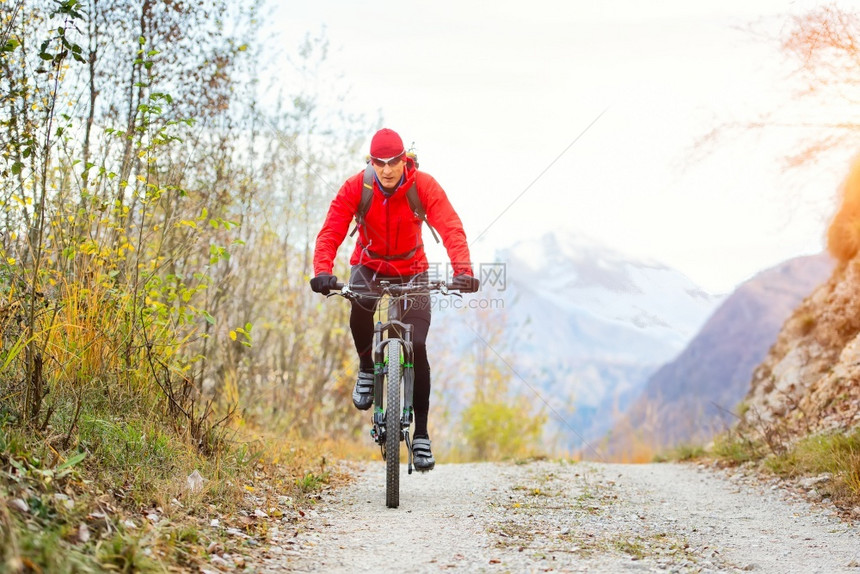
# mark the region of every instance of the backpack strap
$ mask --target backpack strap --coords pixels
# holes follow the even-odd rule
[[[373,196],[373,186],[375,173],[372,166],[369,162],[363,175],[362,196],[360,202],[355,214],[355,225],[349,235],[352,236],[357,232],[359,226],[363,225],[365,216],[370,206]]]
[[[416,182],[414,180],[413,183],[407,191],[406,196],[410,206],[414,214],[425,223],[430,230],[437,244],[440,242],[440,241],[433,227],[431,226],[426,217],[426,212],[418,195]]]

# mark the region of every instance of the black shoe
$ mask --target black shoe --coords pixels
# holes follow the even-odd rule
[[[374,374],[368,372],[360,371],[353,391],[352,398],[355,407],[360,410],[367,410],[372,406],[373,402]]]
[[[414,465],[416,470],[424,472],[432,470],[435,465],[435,460],[431,451],[431,443],[430,439],[426,437],[414,438],[412,442],[413,455]]]

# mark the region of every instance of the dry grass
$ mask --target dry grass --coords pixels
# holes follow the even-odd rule
[[[624,413],[616,408],[613,414],[613,424],[611,433],[601,444],[597,449],[606,460],[612,462],[639,464],[651,462],[665,449],[659,442],[656,431],[659,425],[658,405],[655,401],[642,404],[642,424],[634,424],[629,413]]]
[[[647,441],[633,437],[627,445],[612,455],[611,461],[616,462],[634,464],[642,464],[652,462],[658,456],[659,446]]]
[[[680,461],[681,462],[693,461],[707,457],[707,453],[703,446],[691,444],[682,444],[675,447],[660,452],[653,458],[654,462]]]
[[[806,437],[790,447],[784,454],[768,459],[766,463],[768,468],[780,476],[791,478],[820,475],[828,472],[832,478],[816,488],[826,496],[830,496],[832,501],[839,506],[848,509],[860,505],[860,429],[856,429],[850,434],[836,433],[820,434]]]
[[[209,528],[210,520],[217,519],[224,528],[236,528],[250,534],[259,534],[265,523],[247,519],[257,510],[296,515],[313,504],[320,489],[348,478],[333,461],[373,456],[367,449],[348,440],[313,440],[292,436],[272,436],[245,428],[235,429],[226,448],[214,457],[203,457],[191,443],[152,422],[130,417],[123,421],[81,416],[80,457],[78,448],[58,452],[46,440],[0,420],[0,465],[6,477],[0,484],[4,500],[24,500],[26,513],[7,505],[0,505],[0,572],[71,572],[192,570],[208,563],[206,548],[214,540],[228,552],[242,553],[241,539],[222,536],[223,530]],[[190,491],[187,478],[196,471],[205,479],[198,491]],[[80,524],[87,524],[90,540],[79,539]]]

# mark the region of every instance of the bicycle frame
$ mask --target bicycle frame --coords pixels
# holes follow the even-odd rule
[[[372,355],[374,366],[374,396],[371,435],[380,448],[386,463],[386,502],[388,507],[395,508],[399,505],[399,476],[400,442],[406,442],[408,457],[408,474],[412,474],[414,456],[409,430],[413,421],[414,371],[413,326],[402,320],[411,295],[429,295],[436,292],[446,295],[461,295],[448,289],[452,288],[444,281],[421,284],[392,284],[387,281],[381,281],[371,293],[358,293],[339,283],[330,295],[339,295],[354,301],[364,296],[387,297],[388,303],[386,320],[382,322],[382,307],[378,307],[379,316],[374,328]]]

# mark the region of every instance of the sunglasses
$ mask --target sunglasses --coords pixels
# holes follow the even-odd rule
[[[397,166],[403,160],[404,154],[402,154],[389,158],[379,158],[371,157],[371,160],[375,166],[380,167],[388,166],[393,167]]]

